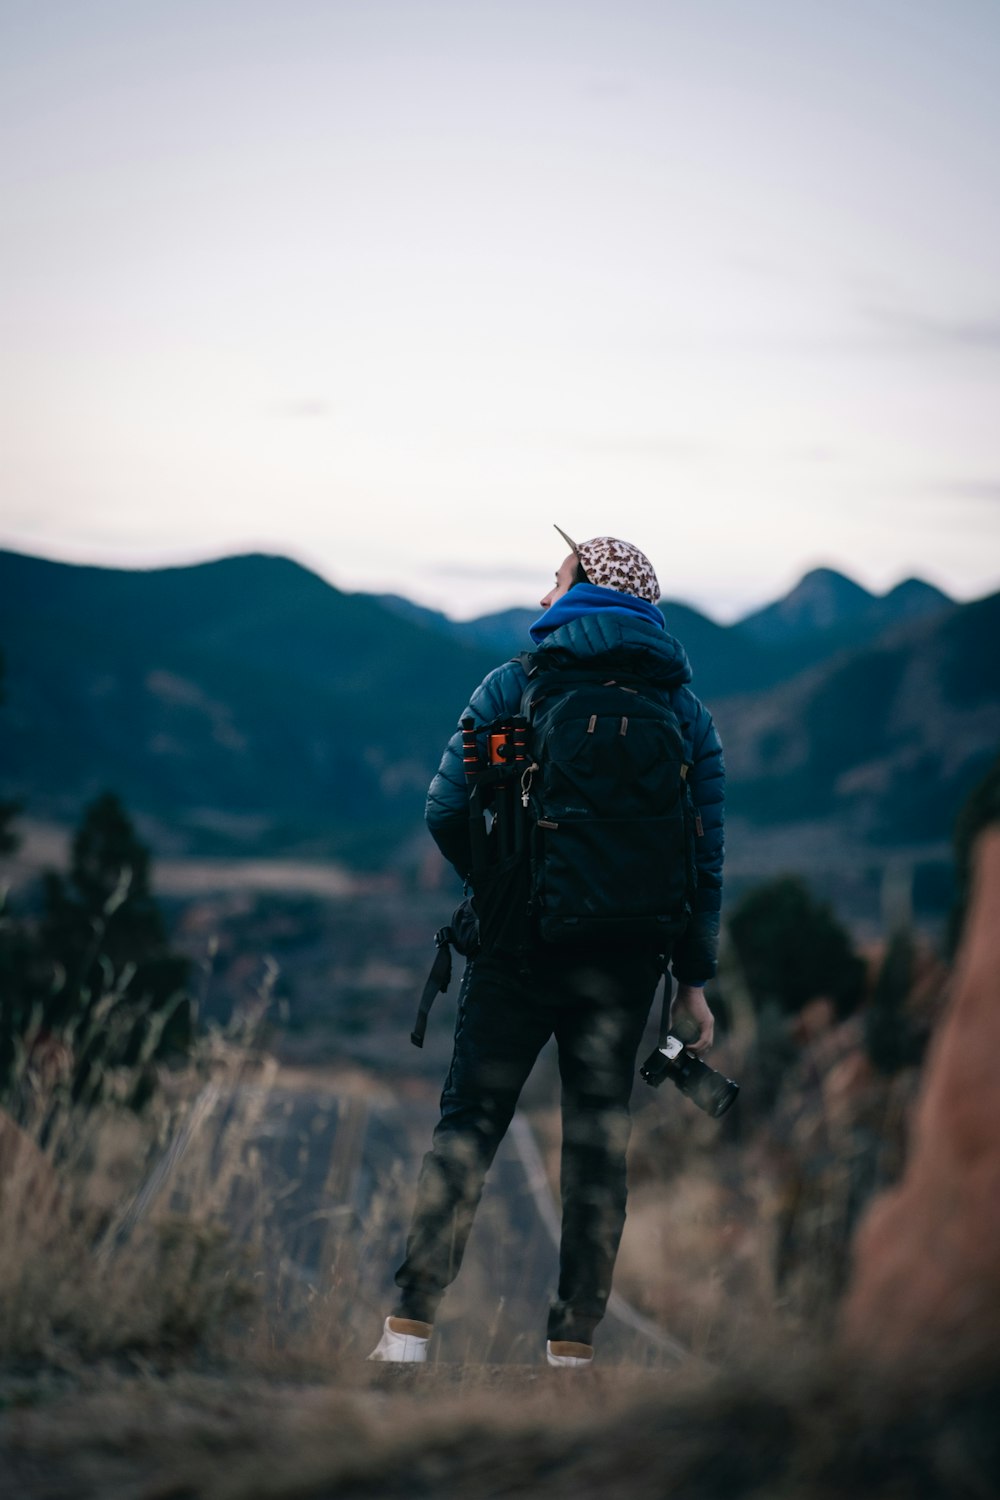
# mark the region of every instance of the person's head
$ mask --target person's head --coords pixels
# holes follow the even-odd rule
[[[547,609],[578,583],[587,582],[620,592],[634,595],[656,605],[659,599],[660,590],[655,571],[647,556],[632,544],[613,537],[601,536],[577,545],[559,526],[555,527],[571,548],[570,554],[564,559],[557,572],[554,587],[540,601],[543,609]]]
[[[554,585],[540,601],[541,609],[546,610],[578,583],[589,581],[586,573],[577,555],[572,552],[562,561],[556,573]]]

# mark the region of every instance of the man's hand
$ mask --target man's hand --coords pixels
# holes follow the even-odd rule
[[[683,1030],[678,1040],[684,1041],[686,1048],[696,1054],[702,1054],[710,1048],[714,1034],[714,1017],[706,1002],[702,988],[680,984],[672,1004],[670,1016],[672,1029],[676,1035],[676,1028],[679,1024]],[[685,1040],[685,1035],[692,1035],[697,1030],[697,1038],[692,1041]]]

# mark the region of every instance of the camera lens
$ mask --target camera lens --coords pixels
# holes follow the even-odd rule
[[[668,1076],[683,1094],[712,1117],[718,1118],[731,1107],[739,1093],[739,1084],[710,1068],[690,1052],[680,1047],[680,1043],[673,1037],[667,1037],[665,1046],[655,1050],[642,1065],[639,1075],[651,1086],[658,1087]]]
[[[684,1091],[700,1108],[714,1118],[718,1118],[728,1110],[734,1102],[739,1092],[739,1085],[716,1071],[706,1067],[704,1073],[691,1082]]]

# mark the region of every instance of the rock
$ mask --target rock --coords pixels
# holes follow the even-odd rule
[[[853,1273],[842,1315],[842,1339],[849,1352],[875,1365],[940,1376],[959,1367],[1000,1362],[1000,952],[1000,828],[995,825],[982,832],[975,850],[972,901],[955,969],[951,1002],[930,1049],[917,1107],[910,1159],[900,1184],[876,1200],[856,1239]]]

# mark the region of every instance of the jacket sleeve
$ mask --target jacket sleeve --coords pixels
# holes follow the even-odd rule
[[[426,798],[425,819],[430,832],[442,853],[454,867],[463,881],[468,879],[471,862],[471,849],[468,825],[468,795],[463,764],[461,720],[471,716],[478,726],[485,726],[498,719],[518,712],[527,679],[521,664],[513,660],[505,663],[489,674],[472,695],[468,706],[459,717],[459,727],[446,744],[439,768],[431,782]],[[485,754],[485,745],[480,744],[480,752]]]
[[[698,881],[694,898],[692,918],[687,929],[675,946],[671,967],[677,982],[688,984],[702,984],[716,973],[725,845],[724,824],[725,770],[721,742],[710,713],[695,699],[696,710],[690,725],[692,760],[689,783],[696,816],[695,851]]]

